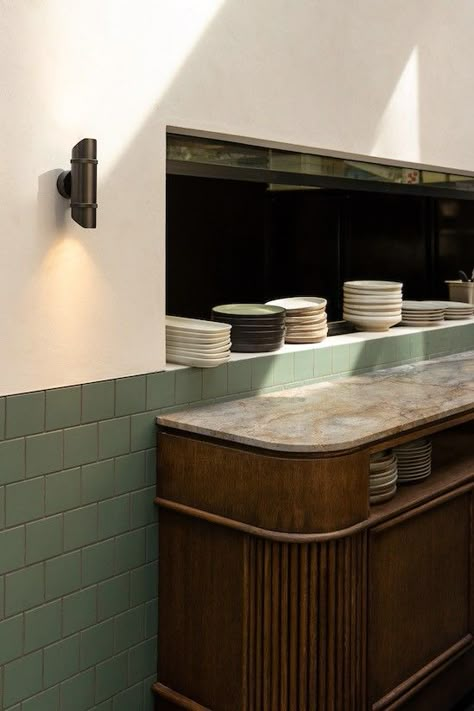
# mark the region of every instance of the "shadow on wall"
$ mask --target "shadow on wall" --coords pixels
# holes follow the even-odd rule
[[[165,227],[164,206],[165,177],[164,170],[165,135],[167,126],[199,129],[263,139],[270,136],[281,141],[330,149],[344,145],[348,151],[369,155],[378,147],[390,156],[413,161],[421,153],[437,154],[430,138],[423,142],[428,123],[432,135],[434,118],[430,111],[422,112],[417,103],[424,98],[428,106],[433,104],[432,90],[424,88],[425,80],[431,85],[436,64],[440,70],[440,60],[433,52],[433,38],[441,18],[450,15],[442,1],[423,0],[415,4],[405,4],[401,13],[400,2],[371,0],[353,6],[355,12],[348,12],[348,5],[305,2],[290,4],[284,0],[243,3],[239,0],[226,0],[187,56],[165,92],[157,99],[151,112],[100,187],[101,210],[100,219],[121,238],[134,232],[134,213],[149,209],[149,194],[146,190],[138,196],[132,211],[129,202],[120,198],[129,182],[148,180],[147,169],[151,161],[161,161],[163,172],[156,184],[155,227],[158,241],[164,242]],[[120,241],[112,261],[121,259]],[[145,258],[159,263],[153,250]],[[451,88],[451,101],[461,100]],[[405,141],[412,153],[403,156]],[[308,42],[308,26],[311,26],[311,42]]]

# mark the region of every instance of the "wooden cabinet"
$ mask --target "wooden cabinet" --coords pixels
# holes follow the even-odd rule
[[[429,431],[444,428],[435,435],[433,476],[421,483],[401,488],[394,499],[370,510],[368,503],[368,463],[372,447],[326,456],[292,456],[243,448],[164,429],[159,433],[157,503],[160,508],[159,656],[156,709],[202,711],[355,711],[395,709],[447,711],[474,686],[473,618],[473,552],[474,423],[470,422],[452,429],[446,421]],[[426,435],[421,429],[416,433],[376,445],[378,449]]]

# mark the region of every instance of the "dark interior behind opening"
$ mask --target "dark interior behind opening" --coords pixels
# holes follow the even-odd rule
[[[403,281],[404,297],[410,299],[447,298],[446,278],[456,278],[459,268],[469,273],[474,266],[474,201],[357,191],[312,189],[272,190],[264,183],[187,176],[167,175],[167,314],[209,319],[212,305],[233,302],[262,302],[283,296],[312,295],[328,298],[328,313],[330,320],[341,319],[342,283],[349,279],[382,279]]]

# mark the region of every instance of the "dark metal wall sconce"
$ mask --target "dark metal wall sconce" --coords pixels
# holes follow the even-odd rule
[[[90,138],[84,138],[72,148],[71,171],[62,171],[57,180],[57,188],[62,197],[70,199],[72,219],[85,228],[96,228],[97,194],[97,140]]]

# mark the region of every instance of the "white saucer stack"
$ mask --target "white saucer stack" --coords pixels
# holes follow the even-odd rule
[[[382,503],[390,499],[395,495],[397,488],[398,471],[397,470],[397,458],[391,450],[387,450],[371,456],[370,464],[369,487],[369,500],[371,504]]]
[[[230,358],[231,338],[230,340],[231,325],[203,320],[166,316],[166,358],[167,362],[204,368],[215,367],[227,362]]]
[[[344,320],[353,323],[356,328],[361,331],[386,331],[401,321],[402,289],[403,285],[399,282],[379,281],[365,280],[367,281],[350,281],[344,283],[344,293],[343,316]]]
[[[285,325],[286,329],[285,340],[286,343],[316,343],[325,339],[328,333],[326,307],[327,303],[326,299],[318,297],[291,297],[289,298],[279,299],[268,302],[268,305],[277,306],[284,308],[286,312],[285,317]]]
[[[402,320],[401,325],[406,326],[438,326],[443,324],[445,316],[445,309],[439,302],[425,301],[414,301],[404,300],[402,303]]]
[[[459,320],[470,319],[474,317],[474,304],[464,303],[466,302],[441,301],[437,301],[433,303],[444,309],[444,318],[447,320]]]
[[[424,439],[420,439],[404,445],[394,448],[398,463],[398,467],[399,483],[416,483],[428,477],[431,473],[432,447],[431,441]]]

